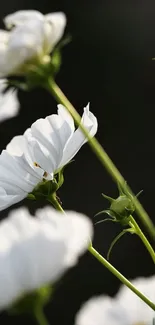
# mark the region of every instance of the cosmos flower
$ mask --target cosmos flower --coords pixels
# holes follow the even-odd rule
[[[0,222],[0,304],[0,311],[13,304],[17,299],[34,290],[48,284],[53,283],[58,280],[65,271],[70,267],[74,266],[78,261],[79,256],[87,250],[90,238],[92,238],[92,225],[89,219],[85,216],[79,213],[73,212],[67,212],[62,217],[62,213],[53,210],[50,206],[36,212],[36,218],[32,217],[26,208],[22,208],[12,211],[7,219]]]
[[[1,79],[0,82],[0,122],[13,117],[17,115],[18,114],[20,105],[17,96],[17,91],[9,90],[5,92],[6,85],[6,81],[5,79]]]
[[[43,169],[47,179],[52,179],[54,174],[61,168],[69,162],[76,154],[84,143],[87,142],[87,139],[80,129],[75,130],[74,121],[71,116],[63,105],[58,105],[58,115],[55,114],[48,116],[44,119],[39,119],[32,124],[31,128],[27,129],[23,136],[14,137],[10,143],[7,147],[9,153],[15,156],[19,156],[24,155],[27,160],[30,155],[32,160],[38,166]],[[98,125],[96,117],[91,113],[89,109],[89,105],[86,106],[82,117],[81,122],[85,127],[89,133],[92,137],[96,134]]]
[[[61,12],[48,14],[44,16],[40,12],[33,10],[27,11],[18,11],[5,17],[4,22],[6,27],[9,28],[13,27],[10,31],[0,30],[0,77],[12,75],[24,75],[27,71],[31,65],[35,65],[49,61],[49,55],[57,43],[61,38],[63,34],[66,23],[66,19],[65,14]]]
[[[125,286],[122,286],[115,298],[111,298],[107,296],[101,296],[95,297],[91,299],[82,306],[81,310],[77,313],[75,324],[78,325],[126,325],[153,325],[153,319],[155,316],[155,312],[137,296]],[[151,300],[155,302],[155,276],[148,278],[139,278],[133,281],[132,282],[138,290],[142,292],[145,295]]]
[[[80,129],[75,130],[74,122],[72,117],[62,105],[58,105],[58,114],[54,114],[43,119],[37,120],[23,135],[14,137],[7,146],[6,150],[3,150],[0,156],[0,211],[26,198],[43,179],[48,180],[52,180],[55,174],[59,170],[73,158],[81,147],[87,140]],[[89,106],[87,106],[84,111],[81,121],[92,137],[94,136],[97,130],[97,119],[89,110]]]

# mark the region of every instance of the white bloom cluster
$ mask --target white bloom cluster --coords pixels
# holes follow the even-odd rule
[[[36,218],[32,217],[26,208],[21,208],[10,213],[9,217],[0,223],[0,306],[0,310],[4,309],[15,302],[20,297],[40,287],[58,280],[61,275],[70,267],[74,266],[78,262],[78,257],[86,251],[93,232],[92,225],[89,219],[85,216],[79,213],[73,212],[68,212],[63,215],[49,207],[44,208],[46,209],[36,211]]]
[[[27,129],[24,135],[13,138],[5,150],[3,150],[0,156],[0,211],[20,201],[28,195],[28,193],[32,192],[36,185],[40,183],[43,179],[52,180],[55,173],[72,159],[81,147],[87,140],[80,129],[75,130],[74,121],[73,119],[64,106],[58,104],[58,114],[54,114],[43,119],[38,120],[32,124],[31,128]],[[84,112],[81,121],[92,137],[97,133],[97,119],[89,110],[89,104],[84,110]]]
[[[26,72],[30,64],[41,63],[47,60],[49,55],[57,43],[61,38],[64,32],[66,24],[66,19],[65,14],[61,12],[44,15],[37,11],[33,10],[29,10],[25,11],[18,11],[5,17],[4,21],[6,28],[11,29],[10,31],[0,30],[0,77],[8,76],[13,74],[20,75],[24,74]]]
[[[5,79],[1,79],[0,82],[0,122],[13,117],[17,115],[19,110],[20,105],[17,97],[17,91],[15,90],[9,90],[5,92],[6,85],[6,81]]]
[[[141,325],[153,325],[153,318],[155,318],[155,312],[150,308],[144,302],[125,286],[122,286],[115,298],[112,298],[105,296],[94,297],[84,304],[81,309],[77,314],[75,324],[78,325]],[[148,278],[139,278],[133,281],[132,282],[139,291],[140,291],[151,300],[155,302],[155,276]]]

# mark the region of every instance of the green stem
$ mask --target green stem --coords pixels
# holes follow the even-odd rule
[[[36,320],[38,324],[39,325],[49,325],[49,324],[46,318],[42,309],[43,308],[36,308],[34,311],[34,315]]]
[[[131,216],[130,218],[131,222],[130,220],[129,224],[133,229],[134,227],[134,229],[136,233],[140,238],[148,251],[154,263],[155,263],[155,253],[151,245],[147,239],[137,223],[133,217]]]
[[[53,79],[49,79],[44,87],[54,96],[58,103],[62,103],[67,109],[74,119],[76,124],[79,125],[82,131],[86,137],[89,141],[89,144],[92,149],[102,164],[106,169],[116,183],[120,185],[126,195],[129,196],[129,192],[133,197],[133,203],[135,207],[137,213],[146,227],[148,228],[148,230],[153,237],[154,239],[155,235],[155,230],[154,226],[147,213],[137,198],[132,192],[130,188],[126,183],[125,180],[112,161],[95,137],[91,138],[88,132],[82,124],[80,124],[81,120],[81,117],[58,86]]]
[[[88,249],[91,254],[103,265],[112,273],[125,285],[129,288],[138,296],[149,306],[154,310],[155,310],[155,304],[151,301],[143,294],[128,280],[114,267],[103,257],[94,249],[92,245],[90,245]],[[60,205],[58,201],[56,199],[55,204],[55,208],[65,214],[65,212],[61,206]]]
[[[50,198],[50,195],[48,198],[47,196],[47,201],[51,203],[54,207],[55,209],[64,213],[65,213],[63,209],[59,203],[57,199],[53,194]]]
[[[129,288],[140,298],[149,306],[154,310],[155,310],[155,304],[151,301],[142,293],[128,280],[115,268],[101,255],[91,246],[88,249],[91,254],[102,264],[112,273],[125,285]]]

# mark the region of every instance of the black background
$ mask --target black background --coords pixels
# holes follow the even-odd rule
[[[135,193],[143,189],[140,199],[154,222],[155,168],[155,147],[154,142],[155,129],[154,125],[155,91],[155,62],[151,60],[155,55],[155,4],[153,0],[129,1],[114,1],[95,0],[75,1],[54,1],[6,0],[0,6],[1,19],[7,14],[20,9],[36,9],[44,13],[55,11],[63,11],[67,14],[68,23],[66,31],[71,33],[73,40],[63,51],[63,65],[56,80],[70,100],[81,114],[84,106],[90,101],[92,110],[98,118],[99,126],[97,137],[133,189]],[[59,284],[53,299],[46,309],[46,313],[52,325],[73,324],[74,316],[83,301],[96,294],[105,293],[112,295],[119,289],[119,281],[88,254],[80,259],[78,266],[67,273]],[[75,162],[68,167],[65,174],[65,183],[59,193],[65,209],[72,209],[86,213],[91,219],[99,210],[107,208],[107,203],[101,196],[102,192],[114,197],[118,196],[116,186],[86,144],[76,156]],[[21,110],[19,116],[0,124],[0,149],[3,149],[13,136],[23,133],[27,127],[39,117],[43,117],[56,112],[56,101],[41,89],[28,93],[19,93],[21,104]],[[115,247],[111,256],[111,261],[128,279],[143,275],[147,276],[154,273],[154,267],[151,260],[139,239],[127,234]],[[110,223],[95,225],[95,235],[94,246],[105,256],[112,239],[122,229],[117,225]],[[4,312],[0,317],[1,324],[10,323],[21,324],[25,323],[34,324],[32,319],[25,317],[16,317],[10,318]],[[39,204],[25,201],[18,205],[28,205],[33,212]],[[0,214],[1,218],[5,217],[7,212],[5,211]]]

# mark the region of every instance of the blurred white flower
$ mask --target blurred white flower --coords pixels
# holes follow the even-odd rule
[[[16,74],[17,75],[24,74],[27,70],[30,65],[45,62],[49,59],[49,55],[57,43],[61,38],[63,34],[66,23],[66,18],[64,13],[60,12],[51,14],[43,15],[39,12],[35,11],[31,11],[19,11],[5,17],[4,22],[7,28],[15,27],[10,31],[0,30],[0,77]]]
[[[0,306],[0,310],[7,308],[23,295],[47,284],[55,281],[70,267],[74,266],[78,261],[79,256],[85,252],[89,244],[89,239],[92,238],[92,225],[89,219],[84,215],[74,212],[68,212],[64,215],[48,207],[36,212],[36,218],[31,217],[26,208],[21,208],[10,213],[9,217],[0,223]]]
[[[39,119],[34,123],[32,124],[31,128],[27,129],[23,137],[21,136],[14,137],[7,147],[9,153],[15,156],[20,156],[24,154],[27,160],[27,151],[31,156],[31,160],[34,162],[44,170],[47,179],[52,179],[54,174],[62,167],[70,161],[76,154],[84,143],[87,142],[87,139],[79,127],[75,132],[74,120],[63,105],[58,105],[58,115],[54,114],[49,116],[44,119]],[[81,121],[89,133],[92,137],[96,134],[98,125],[96,117],[89,110],[89,106],[88,104],[84,111]],[[26,146],[29,150],[24,150]],[[23,146],[23,142],[25,142],[25,146]]]
[[[17,92],[15,89],[14,91],[11,89],[5,92],[4,93],[6,86],[6,80],[4,79],[0,79],[0,122],[13,117],[17,115],[18,114],[20,105],[17,96]]]
[[[100,296],[92,298],[82,306],[81,310],[77,313],[75,324],[78,325],[141,325],[153,325],[153,319],[155,316],[155,312],[138,297],[129,289],[125,286],[122,286],[115,298],[111,298],[106,296]],[[139,278],[131,282],[137,287],[137,288],[151,300],[155,303],[155,276],[148,278]]]

